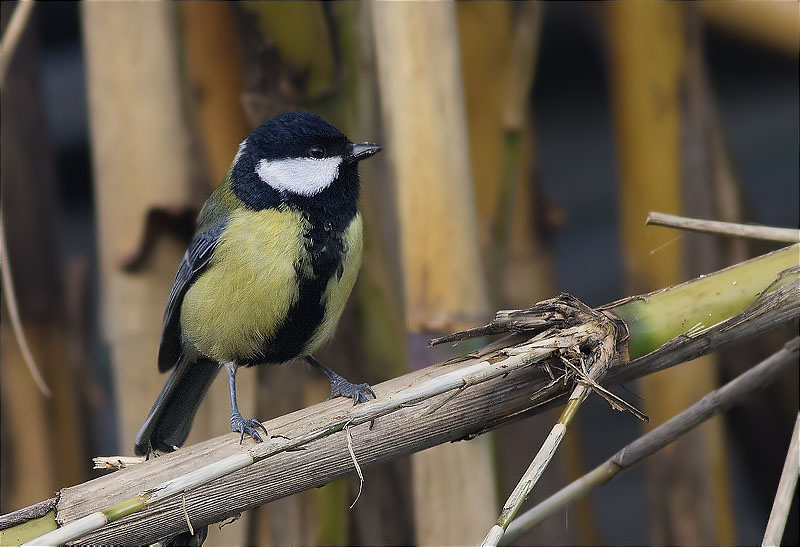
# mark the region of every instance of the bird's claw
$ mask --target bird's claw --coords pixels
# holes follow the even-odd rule
[[[376,395],[370,385],[366,383],[354,384],[348,381],[339,375],[331,381],[331,391],[328,400],[340,396],[352,398],[354,402],[353,405],[369,401],[369,394],[374,399]]]
[[[230,420],[231,430],[240,433],[240,444],[242,443],[246,433],[258,443],[263,442],[262,438],[257,429],[263,430],[264,434],[268,435],[267,430],[261,422],[255,418],[244,419],[239,413],[232,415]]]

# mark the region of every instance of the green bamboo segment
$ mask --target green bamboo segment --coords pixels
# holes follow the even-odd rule
[[[109,523],[120,519],[128,515],[141,510],[146,506],[146,496],[139,495],[126,500],[107,509],[102,511],[108,520]]]
[[[630,359],[643,356],[679,335],[704,329],[727,319],[745,310],[765,290],[770,292],[796,279],[797,275],[779,277],[782,271],[800,265],[800,246],[794,245],[705,276],[702,276],[680,285],[624,301],[607,309],[615,314],[626,323],[630,333]]]
[[[320,545],[347,545],[350,541],[350,520],[348,514],[348,504],[343,504],[341,500],[347,500],[350,491],[348,482],[344,480],[337,480],[315,490],[314,495],[318,512],[317,519],[318,531],[315,536]]]
[[[498,201],[496,225],[492,250],[491,270],[490,274],[491,286],[499,290],[502,283],[504,270],[508,261],[511,233],[511,212],[514,208],[513,203],[518,174],[521,163],[521,129],[507,130],[504,136],[504,157]]]
[[[243,2],[243,7],[257,19],[257,26],[272,44],[277,45],[284,63],[302,72],[305,78],[305,92],[312,97],[329,86],[335,70],[334,62],[331,55],[326,52],[330,38],[322,10],[319,4],[310,2]]]
[[[0,531],[0,545],[18,545],[47,533],[56,529],[55,513],[52,509],[42,517],[36,518]]]

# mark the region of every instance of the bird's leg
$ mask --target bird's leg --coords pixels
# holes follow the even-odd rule
[[[244,435],[246,434],[253,438],[256,442],[263,442],[258,430],[259,428],[263,430],[265,434],[268,434],[266,429],[260,421],[255,418],[244,419],[239,411],[236,396],[236,374],[238,367],[237,363],[229,362],[224,365],[228,374],[228,379],[231,403],[231,414],[230,423],[232,431],[240,433],[240,443],[243,442]]]
[[[349,397],[354,400],[354,405],[363,402],[367,402],[369,394],[375,399],[376,396],[370,385],[366,383],[358,384],[353,384],[316,360],[313,356],[310,355],[305,357],[306,361],[315,368],[324,374],[330,380],[331,388],[329,399],[339,396]]]

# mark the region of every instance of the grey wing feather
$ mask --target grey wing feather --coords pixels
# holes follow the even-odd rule
[[[180,326],[180,310],[184,295],[191,285],[210,261],[219,238],[227,223],[222,222],[203,232],[195,235],[181,261],[176,276],[166,307],[162,327],[161,343],[159,349],[158,362],[159,370],[163,372],[173,367],[179,360],[182,352]]]

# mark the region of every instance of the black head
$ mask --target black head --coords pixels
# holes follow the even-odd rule
[[[300,111],[284,113],[265,122],[253,131],[241,144],[235,159],[231,176],[232,191],[249,207],[259,210],[284,203],[304,210],[308,208],[355,207],[359,191],[357,162],[380,151],[380,146],[368,144],[353,144],[342,132],[317,115]]]

